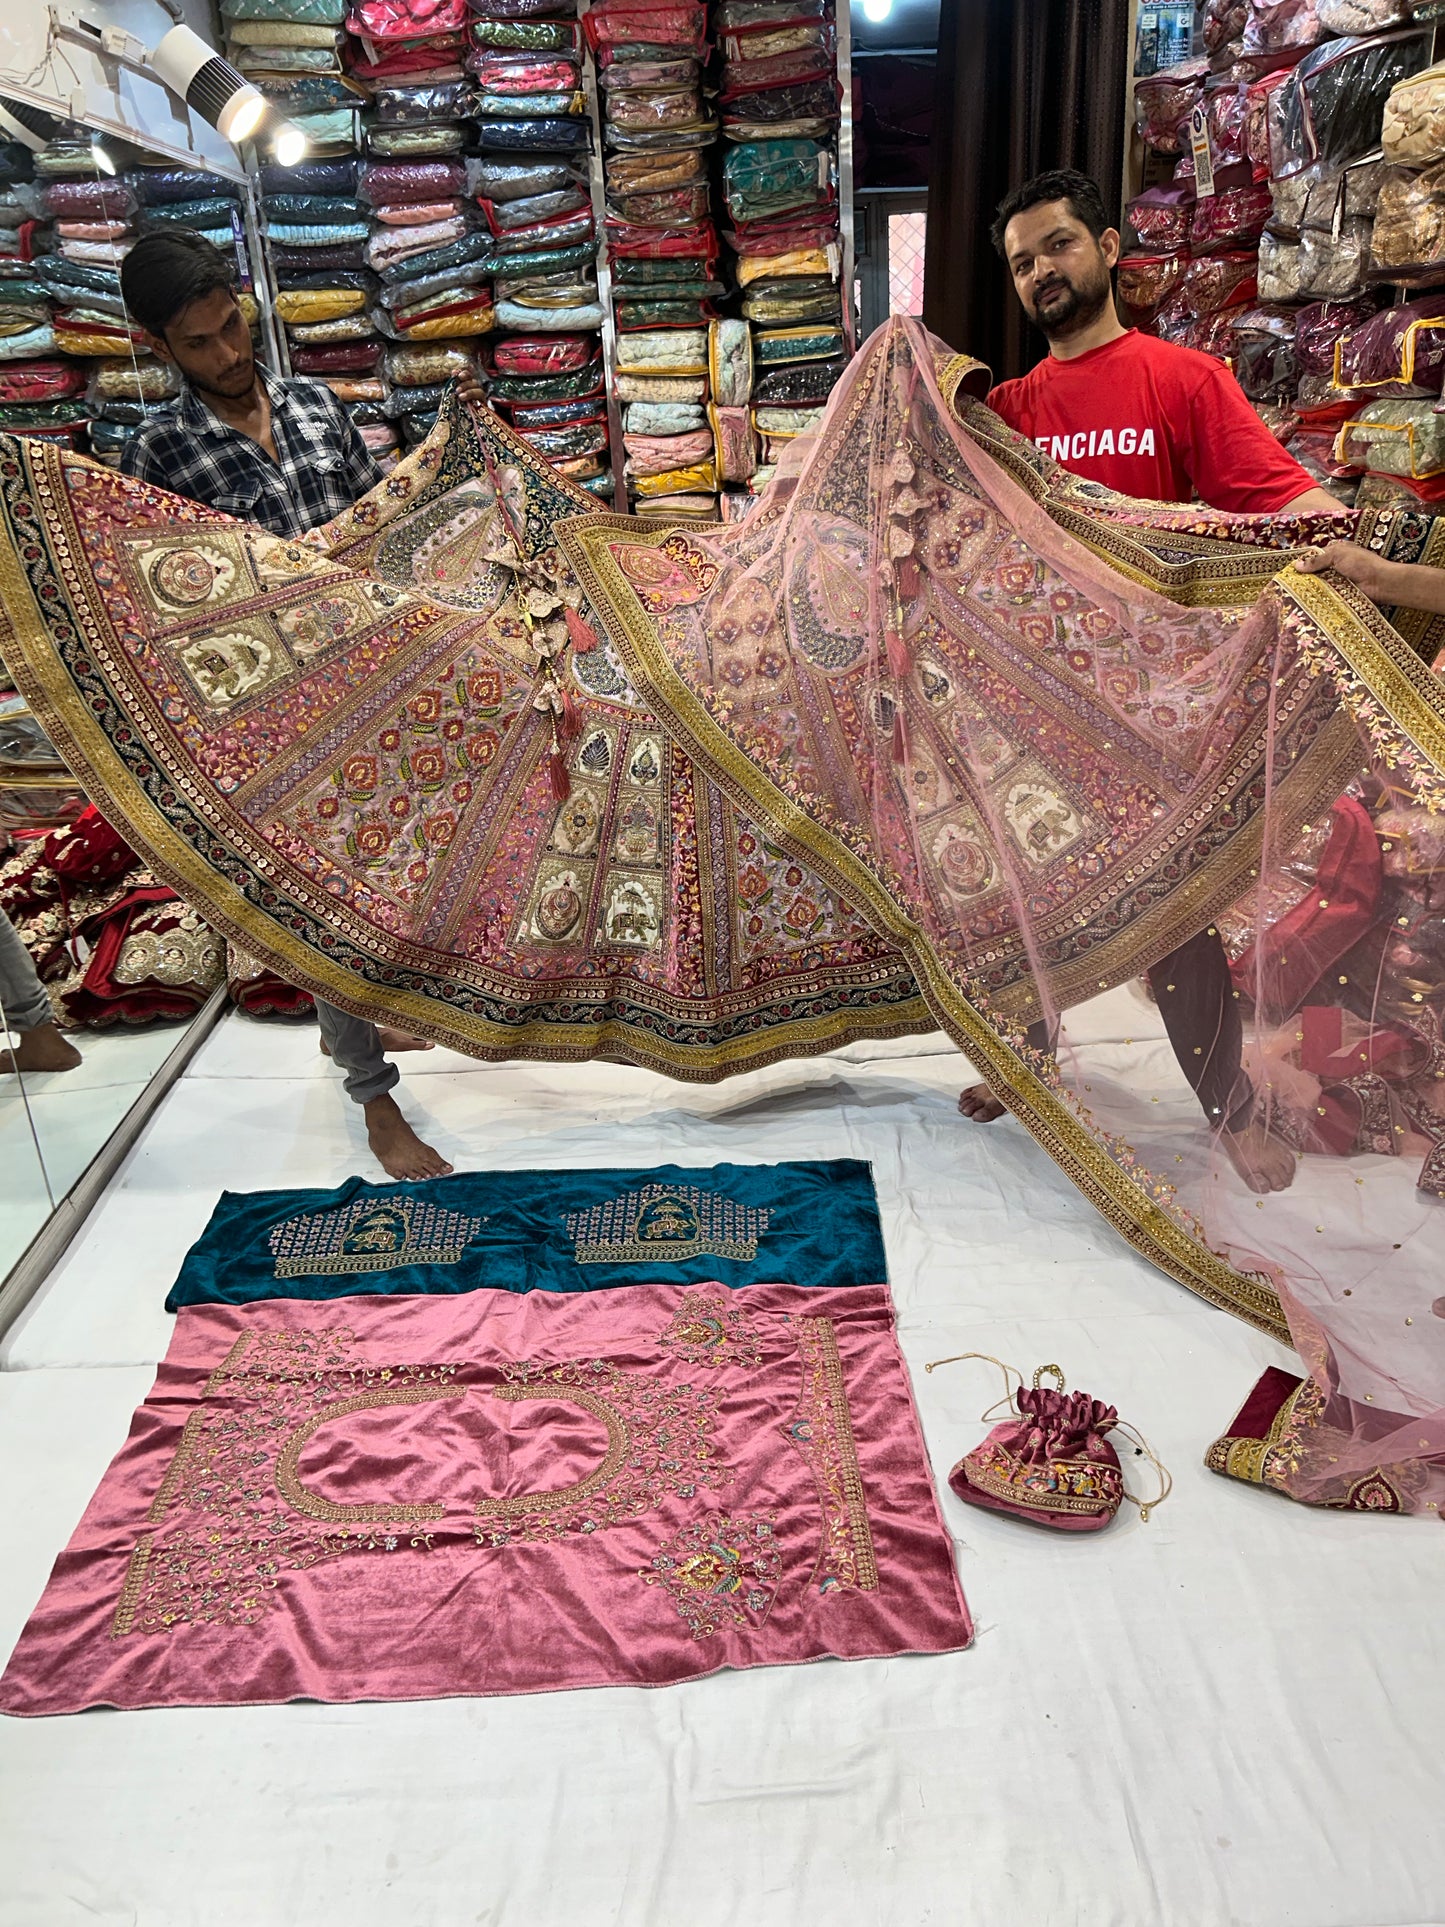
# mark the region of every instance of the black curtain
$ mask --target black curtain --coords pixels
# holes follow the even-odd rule
[[[953,347],[981,358],[1000,380],[1024,373],[1043,353],[1043,340],[1027,321],[987,234],[997,205],[1011,187],[1048,168],[1075,167],[1097,179],[1107,208],[1116,209],[1121,200],[1124,122],[1132,69],[1127,0],[942,0],[925,265],[924,322]]]

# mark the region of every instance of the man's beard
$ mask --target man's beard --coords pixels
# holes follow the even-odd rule
[[[225,385],[201,381],[191,376],[192,385],[205,394],[212,394],[229,401],[238,401],[251,392],[256,380],[256,368],[253,356],[243,366],[225,379]]]
[[[1107,271],[1097,285],[1080,287],[1060,276],[1034,292],[1032,319],[1048,339],[1070,335],[1091,324],[1103,311],[1112,293]],[[1062,291],[1044,307],[1039,306],[1042,298],[1053,294],[1056,289]]]

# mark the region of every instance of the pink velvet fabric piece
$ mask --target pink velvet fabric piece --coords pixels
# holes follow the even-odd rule
[[[593,1295],[476,1293],[457,1299],[291,1301],[183,1310],[156,1382],[52,1576],[0,1683],[0,1710],[29,1716],[111,1707],[412,1699],[608,1685],[662,1685],[732,1667],[962,1649],[972,1631],[936,1500],[885,1286],[835,1290],[642,1285]]]

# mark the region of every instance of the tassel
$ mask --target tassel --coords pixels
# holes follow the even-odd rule
[[[571,792],[570,777],[565,759],[559,748],[554,748],[548,755],[548,769],[552,798],[559,805],[564,803],[569,799]]]
[[[886,654],[890,673],[899,680],[906,679],[911,666],[909,653],[903,637],[896,628],[891,628],[886,631],[885,638]]]
[[[918,562],[914,556],[910,555],[899,559],[895,564],[895,574],[900,597],[906,601],[911,601],[918,593],[921,580],[921,574]]]
[[[580,735],[583,725],[582,715],[570,691],[564,687],[562,691],[562,706],[559,721],[559,734],[563,743],[570,743]]]
[[[908,741],[906,727],[901,709],[895,709],[893,724],[892,749],[892,758],[895,763],[901,765],[906,762],[908,751]]]
[[[565,617],[568,630],[575,651],[579,654],[589,653],[597,648],[599,639],[595,631],[579,612],[568,605],[565,610]]]

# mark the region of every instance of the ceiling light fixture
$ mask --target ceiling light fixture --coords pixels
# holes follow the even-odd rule
[[[254,137],[269,113],[268,104],[257,88],[186,25],[177,25],[165,35],[148,58],[151,69],[180,98],[235,146]]]

